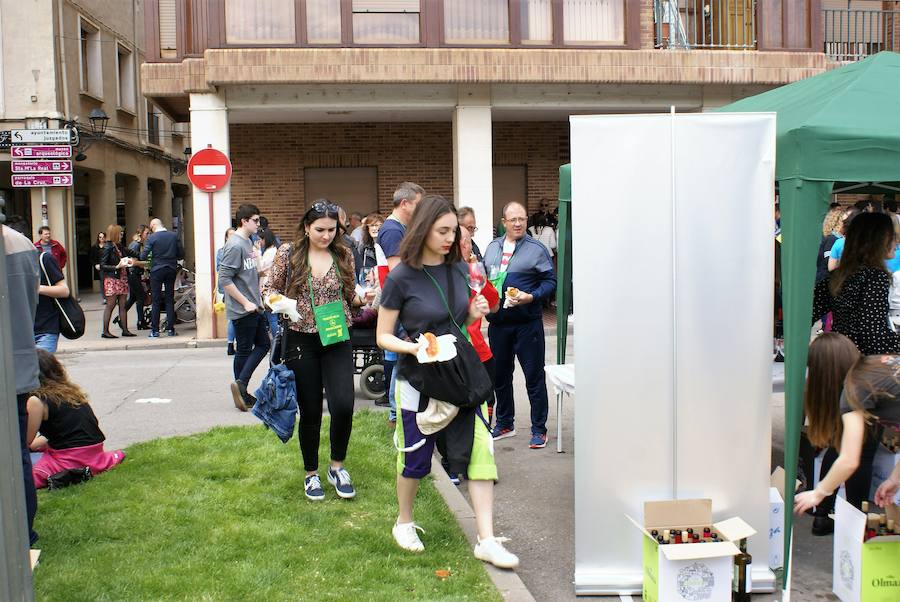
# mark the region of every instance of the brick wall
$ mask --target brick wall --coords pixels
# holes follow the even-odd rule
[[[429,192],[453,197],[452,125],[448,122],[432,123],[377,123],[235,124],[230,127],[230,145],[234,174],[231,181],[232,209],[245,202],[255,203],[277,233],[292,233],[305,210],[304,167],[376,167],[378,174],[378,195],[380,212],[386,215],[392,210],[391,197],[397,184],[406,180],[417,182]],[[558,167],[569,160],[568,122],[499,122],[493,124],[495,165],[527,165],[528,211],[536,210],[542,198],[556,198],[558,191]]]
[[[640,49],[653,49],[655,41],[654,3],[654,0],[641,0],[640,11]]]

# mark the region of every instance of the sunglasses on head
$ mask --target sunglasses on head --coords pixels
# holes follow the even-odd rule
[[[318,201],[312,205],[307,212],[307,216],[313,213],[337,219],[339,214],[339,210],[338,206],[330,202],[322,201]]]

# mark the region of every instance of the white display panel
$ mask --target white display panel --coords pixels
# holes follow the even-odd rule
[[[740,516],[759,531],[749,549],[754,558],[768,559],[768,497],[771,438],[771,351],[774,266],[773,217],[775,146],[775,119],[773,114],[694,114],[690,115],[580,116],[571,118],[574,300],[579,316],[575,350],[577,392],[575,426],[576,592],[586,594],[638,593],[642,584],[641,542],[623,515],[640,516],[646,500],[712,497],[715,517]],[[753,573],[756,590],[774,586],[772,573],[757,564]]]

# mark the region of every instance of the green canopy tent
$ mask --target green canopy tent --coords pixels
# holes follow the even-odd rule
[[[785,346],[785,450],[786,492],[792,491],[796,476],[803,412],[802,405],[812,308],[817,249],[821,239],[821,225],[833,192],[869,191],[900,192],[900,54],[883,52],[866,59],[717,109],[724,112],[777,112],[776,180],[779,188],[782,234],[781,264]],[[785,585],[788,575],[793,514],[788,509],[785,514]],[[787,509],[792,505],[788,497]]]
[[[568,320],[573,297],[572,272],[572,225],[571,202],[571,164],[564,164],[559,169],[559,201],[557,247],[557,278],[556,301],[557,333],[557,364],[564,364],[566,359]]]

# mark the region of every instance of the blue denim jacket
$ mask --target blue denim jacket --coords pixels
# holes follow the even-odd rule
[[[298,407],[294,373],[282,364],[272,366],[255,393],[257,400],[252,409],[252,413],[277,434],[284,444],[292,438],[298,411]]]

